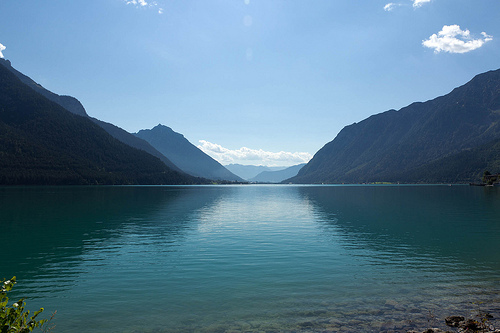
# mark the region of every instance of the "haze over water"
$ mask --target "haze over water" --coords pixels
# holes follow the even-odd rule
[[[454,314],[467,315],[480,308],[500,317],[500,189],[464,186],[276,186],[111,187],[24,187],[0,188],[1,253],[0,279],[16,275],[19,281],[11,298],[26,297],[29,308],[44,307],[47,315],[57,309],[55,332],[147,332],[314,331],[384,331],[443,326],[444,317]]]

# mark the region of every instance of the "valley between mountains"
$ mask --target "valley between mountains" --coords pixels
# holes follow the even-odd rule
[[[446,95],[424,102],[417,102],[398,110],[389,110],[347,126],[330,142],[317,152],[309,163],[286,168],[272,168],[261,166],[223,165],[189,142],[184,136],[161,124],[153,128],[130,133],[114,125],[89,116],[81,103],[74,97],[62,96],[47,90],[24,74],[15,69],[8,60],[0,59],[0,185],[72,185],[195,184],[263,182],[261,183],[369,183],[380,182],[403,183],[465,183],[479,181],[485,170],[495,173],[500,172],[500,69],[480,74],[467,83]]]

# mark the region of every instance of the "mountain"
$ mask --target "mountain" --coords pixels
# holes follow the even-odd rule
[[[277,171],[285,169],[287,167],[276,167],[260,166],[248,165],[234,164],[230,164],[225,166],[228,170],[242,178],[246,180],[250,180],[251,178],[255,177],[260,173],[266,171]]]
[[[158,158],[166,165],[173,170],[180,172],[184,172],[168,158],[156,149],[148,142],[130,133],[115,125],[99,120],[95,118],[90,118],[92,121],[105,130],[105,131],[118,140],[134,148],[142,150]]]
[[[171,169],[181,172],[182,171],[167,158],[145,141],[112,124],[93,118],[89,117],[82,104],[76,98],[69,96],[62,96],[54,93],[48,90],[25,75],[13,68],[10,61],[0,58],[0,64],[2,65],[10,71],[25,84],[41,95],[58,104],[70,112],[80,116],[87,117],[102,128],[112,136],[122,142],[132,147],[143,150],[154,156],[159,158],[163,162]]]
[[[447,182],[451,179],[458,182],[474,181],[479,179],[486,165],[496,165],[500,157],[494,154],[500,134],[500,69],[478,75],[464,85],[455,89],[447,95],[422,103],[414,103],[398,111],[392,110],[372,116],[360,122],[344,127],[333,141],[328,143],[316,153],[312,160],[300,170],[297,176],[286,181],[297,183],[355,183],[383,181],[413,183]],[[478,164],[478,159],[492,159]],[[500,170],[489,170],[496,173]]]
[[[85,116],[73,114],[57,103],[48,99],[20,80],[17,76],[4,66],[0,66],[0,185],[21,185],[100,184],[192,184],[204,181],[170,169],[157,158],[143,151],[131,147],[115,139]]]
[[[282,170],[274,171],[264,171],[260,173],[256,176],[248,180],[250,181],[255,182],[275,183],[279,183],[289,178],[296,176],[301,168],[306,165],[305,163],[303,164],[295,165]]]
[[[60,105],[64,108],[72,113],[82,116],[88,116],[83,106],[76,98],[69,96],[61,96],[51,92],[47,90],[42,86],[34,81],[32,79],[13,68],[10,61],[5,59],[0,58],[0,64],[2,65],[10,71],[22,82],[34,90],[38,93],[50,100],[55,102]]]
[[[219,163],[192,144],[181,134],[174,131],[168,127],[160,124],[151,129],[141,130],[135,135],[151,144],[156,149],[169,159],[182,170],[187,173],[194,176],[217,180],[236,181],[240,182],[244,180],[235,175],[225,168]]]

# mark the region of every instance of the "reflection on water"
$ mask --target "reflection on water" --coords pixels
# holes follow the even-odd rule
[[[368,247],[379,252],[396,251],[403,256],[416,257],[428,255],[433,257],[441,256],[443,260],[455,261],[472,266],[476,269],[500,269],[498,257],[500,228],[500,198],[498,189],[478,189],[465,186],[348,186],[344,187],[309,187],[299,188],[303,197],[312,201],[321,213],[326,228],[332,226],[341,229],[347,236],[357,238],[351,242],[366,249]]]
[[[91,332],[250,331],[382,331],[441,326],[434,319],[457,313],[466,315],[478,306],[500,315],[500,191],[496,188],[477,188],[461,186],[228,186],[168,187],[74,187],[0,188],[0,251],[10,254],[1,261],[0,278],[18,275],[17,295],[28,296],[32,307],[43,306],[49,311],[57,310],[57,332]]]

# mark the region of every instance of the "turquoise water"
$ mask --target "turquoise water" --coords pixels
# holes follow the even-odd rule
[[[47,315],[56,310],[54,332],[328,332],[344,331],[357,332],[402,331],[416,328],[443,327],[442,318],[453,314],[472,315],[481,308],[500,318],[500,189],[463,186],[273,186],[132,187],[26,187],[0,188],[0,279],[17,275],[18,281],[13,298],[26,297],[30,308],[45,307]]]

